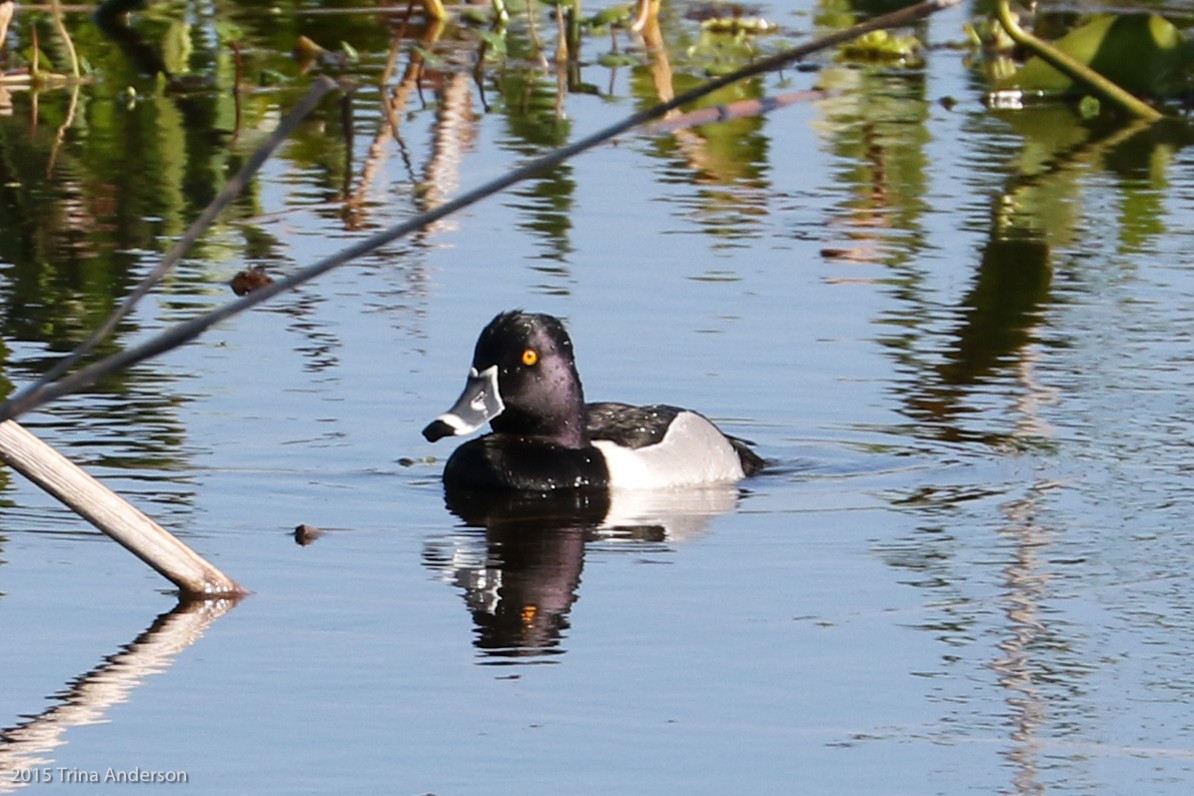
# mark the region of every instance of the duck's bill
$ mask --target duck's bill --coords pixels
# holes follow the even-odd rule
[[[499,374],[495,365],[478,372],[475,368],[471,368],[465,388],[458,400],[449,410],[432,421],[422,432],[425,438],[432,442],[447,436],[466,435],[479,429],[487,422],[501,413],[505,407],[500,395],[497,380]]]

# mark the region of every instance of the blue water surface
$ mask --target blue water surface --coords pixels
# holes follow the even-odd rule
[[[4,485],[0,524],[1,791],[75,788],[122,772],[187,782],[147,786],[193,793],[601,794],[618,793],[1187,793],[1194,776],[1190,475],[1192,166],[1190,151],[1158,134],[1135,139],[1081,125],[1060,108],[1075,142],[1048,140],[1016,116],[988,110],[960,49],[929,49],[924,68],[859,67],[821,58],[822,73],[769,75],[757,86],[767,95],[823,83],[837,91],[725,129],[628,135],[216,328],[196,342],[134,369],[126,392],[71,396],[22,420],[252,591],[240,604],[175,615],[169,583],[12,473]],[[690,405],[756,445],[773,466],[731,493],[648,499],[625,509],[632,523],[496,530],[474,527],[446,510],[438,478],[452,442],[426,443],[418,431],[459,393],[479,329],[498,311],[519,306],[566,319],[589,398]],[[435,154],[449,128],[432,105],[409,107],[398,139],[375,135],[382,120],[374,95],[355,95],[354,171],[363,198],[350,224],[325,175],[282,153],[262,170],[252,217],[225,222],[133,316],[122,346],[230,299],[226,280],[251,263],[285,274],[447,196],[503,173],[535,151],[502,111],[486,109],[469,75],[457,75],[469,111],[452,159]],[[585,66],[606,95],[566,94],[567,139],[599,129],[641,105],[631,86],[645,71]],[[928,44],[958,41],[970,10],[947,10],[916,30]],[[49,353],[35,339],[11,340],[9,378],[18,383]],[[816,31],[820,9],[778,2],[760,8],[791,30]],[[272,240],[266,254],[246,254],[246,229]],[[156,264],[157,251],[128,251],[139,275]],[[324,531],[306,547],[292,538],[299,523]]]

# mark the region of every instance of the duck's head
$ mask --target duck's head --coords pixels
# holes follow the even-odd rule
[[[483,329],[478,340],[465,389],[453,407],[432,421],[422,432],[429,441],[472,433],[488,422],[496,433],[543,439],[567,447],[583,447],[588,444],[583,392],[575,366],[572,343],[561,321],[550,315],[513,311],[499,314]]]

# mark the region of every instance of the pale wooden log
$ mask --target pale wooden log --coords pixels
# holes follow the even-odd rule
[[[0,459],[91,523],[171,581],[188,597],[221,597],[243,595],[246,591],[176,538],[15,421],[7,420],[0,423]]]

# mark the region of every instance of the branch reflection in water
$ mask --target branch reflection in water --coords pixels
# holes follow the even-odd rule
[[[96,667],[67,684],[63,690],[52,697],[58,704],[13,726],[0,731],[0,793],[10,793],[30,783],[20,781],[16,773],[49,767],[55,761],[50,752],[67,742],[60,737],[70,728],[105,722],[105,712],[113,706],[127,701],[131,693],[146,677],[164,672],[172,665],[177,655],[197,641],[209,625],[232,608],[237,600],[184,601],[156,618],[147,630],[116,654],[106,657]]]
[[[445,501],[450,511],[465,521],[466,529],[425,541],[423,557],[425,566],[440,572],[443,580],[460,588],[475,625],[475,643],[485,664],[544,663],[565,651],[561,644],[569,625],[568,614],[577,597],[587,544],[603,542],[638,550],[691,539],[703,533],[710,519],[734,511],[743,492],[736,485],[719,485],[704,488],[668,491],[602,490],[565,490],[558,494],[445,490]]]

